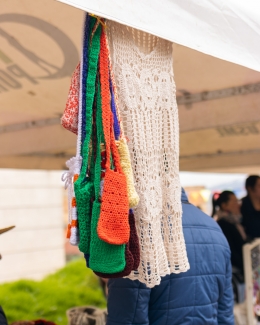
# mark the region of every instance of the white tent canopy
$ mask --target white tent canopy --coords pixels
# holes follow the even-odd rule
[[[236,63],[255,70],[260,71],[260,59],[259,55],[260,51],[260,4],[259,0],[249,0],[245,1],[233,0],[165,0],[161,1],[155,0],[133,0],[129,1],[115,0],[57,0],[62,2],[89,12],[147,32],[170,41],[231,62]]]
[[[2,0],[0,10],[0,168],[65,169],[65,161],[75,154],[76,136],[60,127],[60,117],[65,105],[71,75],[79,59],[82,29],[83,11],[52,0]],[[180,170],[236,171],[260,170],[260,73],[249,68],[260,70],[260,37],[259,26],[260,18],[256,23],[255,15],[260,15],[260,10],[256,10],[256,1],[247,1],[245,10],[240,9],[239,0],[234,4],[229,0],[222,5],[210,6],[217,17],[226,20],[225,25],[234,28],[233,33],[239,35],[231,41],[237,44],[227,42],[228,31],[222,39],[222,25],[218,26],[218,22],[211,19],[216,35],[210,40],[216,45],[212,45],[201,35],[196,38],[194,28],[186,36],[197,42],[197,47],[182,43],[191,48],[174,43],[174,67],[180,119],[181,136]],[[109,2],[109,8],[99,0],[91,1],[84,0],[84,4],[92,7],[88,10],[97,13],[93,8],[99,5],[104,11],[110,9],[114,15],[120,10],[128,10],[129,14],[126,18],[139,17],[142,23],[148,23],[148,16],[140,13],[145,11],[146,1],[138,1],[137,7],[126,8],[138,0],[128,1],[121,5],[115,1]],[[222,40],[229,44],[224,52],[232,57],[224,57],[211,52],[211,56],[192,49],[203,46],[216,51]],[[191,10],[204,15],[205,3],[214,5],[213,1],[195,1],[202,6],[201,13],[193,2],[189,1]],[[235,26],[225,13],[237,12],[235,21],[242,24]],[[156,11],[157,1],[149,1],[150,10]],[[212,57],[217,56],[242,64],[242,66]],[[177,6],[180,1],[165,1],[170,6]],[[218,17],[216,10],[221,7],[224,13]],[[133,8],[139,9],[142,4],[144,8],[139,14]],[[182,10],[189,9],[182,0]],[[189,12],[190,19],[194,18],[191,11],[187,11],[186,20]],[[172,34],[178,36],[176,29],[172,28]],[[75,6],[82,1],[73,0]],[[183,24],[182,33],[188,27]],[[246,26],[252,28],[240,32]],[[250,2],[255,3],[255,7],[250,6]],[[238,8],[244,12],[240,16]],[[176,24],[179,19],[171,19]],[[227,6],[234,10],[226,11]],[[202,52],[209,53],[205,48]]]
[[[174,65],[176,80],[181,133],[180,140],[180,166],[182,170],[205,171],[238,171],[247,173],[251,172],[260,173],[260,73],[231,63],[214,58],[178,45],[174,45]]]

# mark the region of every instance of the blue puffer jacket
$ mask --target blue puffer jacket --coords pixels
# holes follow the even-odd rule
[[[183,229],[187,247],[187,251],[190,264],[190,269],[187,273],[173,274],[163,277],[160,285],[150,289],[138,281],[132,281],[128,279],[117,279],[109,280],[108,287],[108,316],[107,325],[205,325],[234,325],[233,310],[233,295],[231,281],[231,274],[230,251],[228,244],[221,230],[215,221],[194,206],[188,203],[186,195],[183,190],[182,196],[183,216]]]

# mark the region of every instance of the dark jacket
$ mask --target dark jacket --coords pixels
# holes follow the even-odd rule
[[[0,307],[0,325],[8,325],[6,317],[4,312],[1,306]]]
[[[235,224],[231,223],[223,218],[218,221],[218,223],[222,230],[229,244],[231,252],[231,260],[232,266],[234,266],[239,269],[242,274],[244,274],[243,259],[243,245],[247,243],[246,242],[241,235]]]
[[[151,289],[138,281],[133,281],[125,278],[108,280],[108,316],[107,325],[205,325],[234,325],[233,310],[233,295],[231,281],[231,274],[230,251],[227,241],[218,225],[214,220],[192,205],[188,203],[185,193],[183,191],[182,195],[183,217],[183,229],[186,242],[188,256],[191,268],[187,273],[173,274],[163,277],[160,284]]]
[[[255,210],[249,196],[244,197],[242,200],[241,212],[243,217],[242,220],[242,225],[244,226],[247,236],[251,238],[252,239],[256,238],[260,238],[260,211]]]

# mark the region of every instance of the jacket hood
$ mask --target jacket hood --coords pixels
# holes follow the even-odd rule
[[[183,202],[187,203],[188,202],[188,198],[186,194],[184,189],[182,187],[181,196],[181,202],[182,202],[185,203]]]

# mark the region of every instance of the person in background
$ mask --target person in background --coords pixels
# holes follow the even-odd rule
[[[183,228],[190,268],[188,272],[167,275],[161,279],[161,283],[152,288],[148,288],[145,284],[125,278],[109,279],[108,284],[108,316],[106,325],[131,325],[135,324],[148,325],[204,325],[208,324],[215,325],[234,325],[233,306],[233,295],[231,277],[230,249],[226,239],[216,222],[197,208],[189,203],[186,194],[182,190]]]
[[[212,215],[219,225],[228,241],[231,251],[231,260],[232,266],[236,267],[240,271],[242,275],[244,275],[243,256],[243,245],[248,241],[247,236],[243,227],[241,224],[241,217],[240,208],[238,200],[235,195],[232,191],[224,191],[218,195],[214,194],[213,197],[213,208]]]
[[[260,176],[256,175],[250,175],[246,180],[245,186],[247,191],[247,196],[242,199],[241,214],[242,212],[242,223],[248,236],[252,239],[260,237]]]

